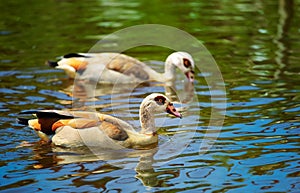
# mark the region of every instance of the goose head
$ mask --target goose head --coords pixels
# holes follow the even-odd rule
[[[166,113],[174,115],[176,117],[182,118],[182,116],[176,109],[170,101],[165,95],[157,93],[154,93],[149,95],[142,101],[140,112],[142,117],[145,114],[142,112],[148,112],[152,114],[155,113],[159,113],[166,112]]]
[[[186,52],[175,52],[168,56],[168,57],[166,60],[165,71],[166,75],[168,78],[169,79],[175,79],[175,67],[179,68],[185,75],[189,81],[190,82],[194,82],[194,70],[195,66],[194,61],[191,55]]]

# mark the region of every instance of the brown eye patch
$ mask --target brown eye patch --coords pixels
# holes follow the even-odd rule
[[[183,63],[186,68],[190,68],[191,67],[191,63],[190,60],[189,60],[185,58],[183,58]]]
[[[162,105],[164,105],[166,100],[166,98],[162,96],[158,96],[153,99],[155,100],[157,104]]]

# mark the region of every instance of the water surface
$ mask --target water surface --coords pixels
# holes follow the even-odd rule
[[[0,165],[1,177],[0,190],[4,192],[152,192],[300,192],[299,153],[299,136],[300,130],[299,111],[300,33],[299,22],[300,0],[257,1],[243,0],[225,1],[186,1],[182,2],[166,1],[88,1],[1,1],[1,48],[0,60],[1,64],[0,79],[1,88],[0,115],[1,134],[0,154],[1,158]],[[184,119],[180,120],[171,117],[158,119],[160,142],[157,149],[142,152],[131,151],[116,155],[112,152],[104,155],[98,152],[98,156],[86,149],[79,149],[74,152],[41,144],[33,131],[16,123],[17,112],[29,109],[68,109],[73,107],[72,93],[73,83],[61,70],[51,69],[44,65],[45,61],[70,52],[86,52],[99,40],[104,36],[126,27],[146,23],[155,23],[174,26],[191,34],[204,44],[214,57],[224,78],[227,100],[225,116],[225,120],[221,131],[209,126],[212,109],[219,109],[218,103],[212,103],[211,97],[219,98],[218,92],[210,89],[205,80],[206,75],[197,70],[197,82],[195,86],[195,100],[184,107]],[[91,103],[97,110],[123,118],[138,127],[138,107],[143,97],[152,92],[164,92],[164,87],[160,84],[138,86],[129,94],[125,87],[114,93],[109,92],[110,88],[99,87]],[[165,48],[146,46],[125,51],[126,53],[145,61],[151,61],[155,69],[162,70],[164,58],[172,51]],[[163,144],[177,144],[181,142],[189,144],[181,151],[175,152],[164,148]],[[213,139],[218,136],[210,150],[204,150],[199,147],[206,140]],[[80,108],[80,102],[76,107]]]

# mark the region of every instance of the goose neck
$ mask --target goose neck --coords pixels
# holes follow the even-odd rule
[[[153,114],[149,108],[146,107],[148,106],[142,105],[141,104],[140,113],[140,120],[141,128],[141,133],[144,134],[150,135],[155,134],[156,130],[155,129],[155,122]]]
[[[165,80],[171,81],[169,80],[175,80],[175,77],[176,67],[173,63],[172,60],[171,60],[168,58],[165,63],[165,70],[164,74]]]

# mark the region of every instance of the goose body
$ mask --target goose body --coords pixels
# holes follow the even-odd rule
[[[116,81],[119,83],[129,83],[149,81],[165,82],[175,80],[176,67],[182,71],[190,82],[194,82],[194,61],[191,55],[186,52],[174,52],[168,56],[165,62],[165,72],[160,74],[144,63],[128,55],[116,53],[107,53],[73,53],[65,55],[58,62],[50,61],[47,62],[49,66],[61,69],[63,69],[70,78],[75,78],[76,74],[80,74],[80,78],[93,80],[98,82],[107,83],[115,83]]]
[[[108,149],[135,148],[141,148],[158,143],[158,138],[155,127],[154,114],[157,112],[165,112],[181,118],[181,115],[165,95],[155,93],[146,97],[142,102],[140,108],[140,117],[141,129],[139,133],[129,124],[122,120],[109,115],[93,112],[72,111],[50,110],[24,111],[20,114],[35,114],[37,118],[35,119],[29,119],[19,118],[19,123],[25,124],[34,129],[41,138],[45,141],[49,141],[58,146],[68,147],[89,146],[98,147]],[[54,135],[50,141],[50,135]]]

